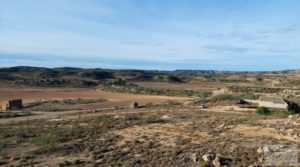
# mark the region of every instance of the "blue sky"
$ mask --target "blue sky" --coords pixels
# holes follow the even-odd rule
[[[166,70],[183,69],[221,70],[244,71],[295,69],[300,69],[300,0],[294,0],[157,0],[25,0],[0,0],[0,67],[25,65],[33,66],[57,67],[61,66],[111,68],[150,69]]]

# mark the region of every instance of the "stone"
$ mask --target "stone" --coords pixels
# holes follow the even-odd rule
[[[160,118],[163,120],[170,120],[172,117],[168,115],[164,115]]]
[[[198,159],[197,153],[193,153],[191,156],[191,160],[195,163],[199,160]]]
[[[298,135],[296,134],[294,134],[293,138],[296,139],[298,138]]]
[[[211,162],[213,159],[214,161],[215,155],[214,153],[209,153],[204,155],[203,154],[202,159],[206,162]]]
[[[257,150],[258,155],[259,154],[262,154],[264,151],[260,146]]]
[[[225,127],[225,124],[222,124],[218,127],[221,128]]]
[[[263,149],[264,153],[269,153],[273,151],[268,147],[270,146],[264,146]]]
[[[216,156],[213,161],[213,165],[216,167],[221,167],[222,163],[221,165],[221,158],[218,156]]]

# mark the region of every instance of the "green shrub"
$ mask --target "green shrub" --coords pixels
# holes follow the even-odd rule
[[[258,96],[253,94],[247,93],[245,94],[221,94],[213,97],[212,99],[215,101],[236,101],[242,99],[257,99],[258,97]]]
[[[163,122],[162,118],[161,120],[160,117],[157,115],[146,115],[142,117],[143,121],[143,123],[147,124],[158,123]]]
[[[276,109],[278,110],[272,110],[272,116],[279,118],[285,118],[289,116],[290,115],[292,114],[288,111],[286,110],[280,110]]]
[[[264,81],[264,78],[260,76],[256,76],[255,80],[256,78],[256,81],[260,82]]]
[[[218,95],[213,98],[214,100],[219,101],[234,100],[238,100],[236,96],[231,94],[220,94],[222,95]]]
[[[110,116],[106,115],[102,115],[97,117],[97,121],[98,121],[104,124],[109,124],[113,122],[113,118]]]
[[[0,150],[0,159],[4,159],[7,158],[7,152],[5,150],[1,149]]]
[[[35,135],[33,131],[33,128],[29,127],[21,127],[17,129],[16,132],[16,136],[20,139],[22,139],[32,137]]]
[[[273,113],[266,107],[258,107],[256,111],[256,113],[263,115],[270,115]]]
[[[103,98],[93,99],[88,99],[79,98],[75,99],[67,99],[60,101],[59,101],[56,103],[62,102],[60,103],[72,105],[73,104],[85,104],[94,103],[103,102],[107,101],[107,100]]]
[[[149,88],[141,87],[135,84],[127,82],[126,80],[122,80],[118,79],[120,80],[110,81],[104,83],[104,90],[108,91],[124,93],[124,92],[128,93],[139,94],[146,94],[157,95],[176,96],[183,96],[192,97],[192,96],[204,98],[212,95],[212,92],[208,90],[181,90],[167,89],[153,88]]]
[[[83,128],[78,126],[73,126],[75,127],[68,127],[60,129],[57,132],[58,135],[59,133],[59,137],[61,141],[63,140],[76,139],[82,137],[84,134],[84,130]]]
[[[39,147],[39,151],[42,152],[49,152],[54,150],[57,144],[59,139],[58,140],[58,136],[54,133],[50,132],[48,133],[44,133],[39,136],[35,137],[32,141],[32,143],[38,146]]]
[[[127,114],[125,119],[128,121],[136,121],[140,119],[140,117],[136,114]]]
[[[233,92],[238,93],[277,93],[283,90],[280,88],[272,88],[266,87],[250,86],[239,86],[235,85],[233,86],[228,86],[228,89]]]
[[[20,112],[24,115],[22,116],[27,116],[32,115],[32,112],[25,110],[27,111],[25,111]]]

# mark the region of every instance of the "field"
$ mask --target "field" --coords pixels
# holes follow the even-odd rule
[[[204,72],[175,72],[111,71],[95,71],[80,69],[28,69],[21,70],[17,69],[5,69],[2,73],[6,78],[0,78],[0,103],[12,99],[22,99],[24,107],[20,109],[13,109],[0,112],[0,165],[7,166],[163,166],[198,166],[202,167],[237,166],[264,166],[270,152],[270,145],[282,145],[286,147],[300,144],[299,87],[299,74],[293,71],[286,74],[279,72],[273,74],[269,73],[240,73]],[[279,96],[289,103],[289,107],[285,109],[242,107],[239,102],[243,99],[257,99],[261,96]],[[132,102],[138,102],[139,108],[129,107]]]
[[[184,100],[188,100],[190,98],[180,97],[157,96],[143,95],[138,95],[122,93],[115,93],[102,91],[101,89],[83,88],[51,88],[17,87],[12,87],[12,86],[8,88],[4,87],[0,88],[0,95],[1,99],[0,102],[10,99],[17,98],[21,98],[26,103],[30,103],[38,101],[52,100],[69,99],[74,99],[78,98],[89,99],[105,98],[107,101],[96,104],[81,105],[81,107],[79,108],[74,105],[75,109],[82,109],[103,108],[110,108],[116,106],[122,107],[127,106],[131,103],[137,101],[142,105],[144,105],[148,103],[152,103],[156,104],[165,102],[168,100],[176,100],[174,101],[180,100],[180,101]]]

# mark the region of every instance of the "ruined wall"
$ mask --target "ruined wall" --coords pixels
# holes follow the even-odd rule
[[[2,102],[1,106],[1,110],[5,110],[3,111],[7,110],[14,109],[19,109],[23,107],[23,104],[21,99],[13,99],[15,100],[10,100],[3,102]]]
[[[2,102],[1,105],[1,110],[5,111],[7,108],[7,103],[6,102]]]

